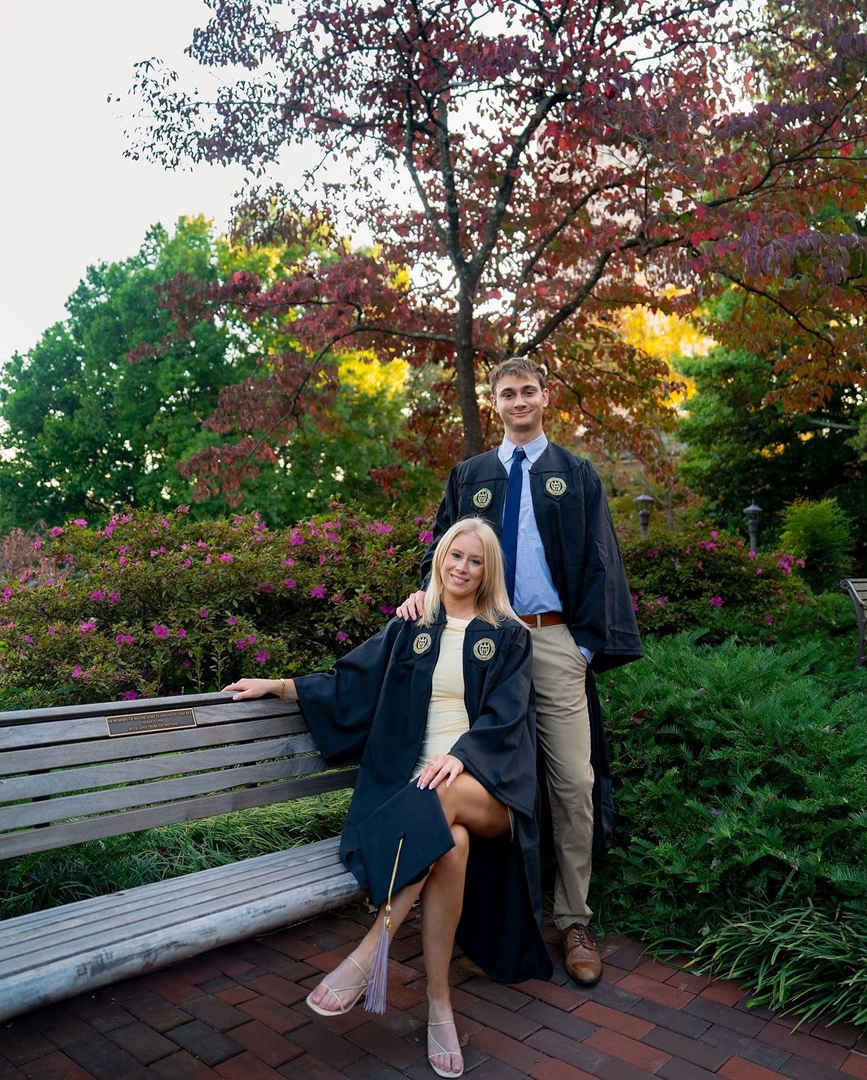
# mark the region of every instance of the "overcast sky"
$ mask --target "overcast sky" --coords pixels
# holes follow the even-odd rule
[[[224,225],[243,176],[240,169],[200,166],[191,172],[169,172],[156,165],[125,160],[123,122],[106,100],[111,93],[124,95],[132,83],[132,64],[155,55],[178,65],[195,26],[205,24],[209,11],[201,0],[0,0],[0,193],[3,226],[0,265],[0,363],[35,344],[47,326],[64,317],[64,302],[91,263],[134,255],[148,227],[158,221],[170,228],[179,215],[203,213]],[[298,170],[288,165],[279,175],[289,185]]]

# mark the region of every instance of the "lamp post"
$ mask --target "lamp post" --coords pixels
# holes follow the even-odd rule
[[[756,505],[754,498],[750,505],[744,508],[743,512],[746,519],[749,536],[750,552],[757,553],[757,539],[762,508]]]
[[[642,537],[647,536],[649,522],[652,508],[655,501],[653,496],[647,494],[643,494],[635,497],[634,501],[637,507],[641,533]]]

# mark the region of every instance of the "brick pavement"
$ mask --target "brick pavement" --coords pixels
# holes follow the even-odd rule
[[[374,1017],[359,1009],[325,1021],[303,1004],[307,993],[364,932],[371,916],[356,906],[259,939],[251,939],[154,973],[50,1006],[0,1026],[0,1080],[135,1080],[139,1078],[241,1080],[400,1080],[431,1080],[425,1052],[425,983],[417,921],[403,926],[392,949],[387,1015]],[[650,960],[635,942],[613,937],[602,940],[605,974],[600,985],[579,992],[558,962],[552,982],[532,981],[510,987],[490,983],[460,955],[452,966],[453,1001],[468,1074],[476,1080],[645,1080],[656,1076],[665,1080],[769,1080],[776,1075],[798,1080],[867,1080],[867,1035],[851,1027],[807,1024],[798,1029],[764,1009],[747,1009],[744,993],[735,982],[717,982]]]

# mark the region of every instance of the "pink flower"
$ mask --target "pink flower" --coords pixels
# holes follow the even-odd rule
[[[56,627],[53,625],[49,625],[47,629],[48,634],[52,634],[50,635],[56,634]]]
[[[87,527],[88,523],[86,519],[80,518],[76,518],[72,523],[80,527]]]
[[[93,601],[101,601],[106,598],[106,594],[101,590],[97,589],[90,593],[90,599]]]
[[[763,572],[762,568],[758,567],[756,570],[756,576],[761,576]]]
[[[292,579],[285,579],[283,582],[283,586],[287,589],[294,589],[296,586],[296,581]]]
[[[375,528],[376,534],[390,533],[393,529],[393,525],[379,522],[377,522]]]
[[[773,617],[770,613],[763,616],[763,621],[768,625],[773,625]]]
[[[264,593],[271,593],[273,590],[273,585],[269,583],[259,583],[259,589]]]
[[[108,597],[109,603],[113,605],[119,602],[121,598],[121,594],[118,592],[111,592]]]
[[[176,513],[181,514],[190,514],[190,506],[180,505],[176,507]]]
[[[223,563],[233,563],[234,557],[231,553],[226,552],[219,554],[219,561]]]
[[[208,611],[205,609],[200,609],[198,613],[198,614],[201,619],[205,619],[208,618]]]
[[[711,606],[718,608],[722,606],[723,602],[721,597],[715,596],[710,598],[710,602]]]
[[[127,559],[126,556],[121,556],[118,561],[119,561],[119,565],[123,565],[127,563]]]
[[[126,635],[122,633],[117,633],[115,637],[116,643],[120,644],[124,644],[125,642]]]
[[[138,693],[134,690],[126,690],[122,695],[122,700],[134,700],[138,698]]]
[[[208,555],[207,555],[204,561],[205,565],[209,565],[212,563],[212,559],[210,554]]]
[[[386,551],[386,555],[390,557],[394,555],[396,550],[394,546],[395,545],[390,545],[388,549]]]
[[[419,533],[419,541],[425,543],[429,543],[433,541],[433,533],[428,530],[424,530]]]
[[[189,568],[192,564],[192,560],[189,558],[185,558],[182,563],[182,568]]]
[[[337,641],[342,643],[348,640],[348,636],[345,632],[339,631],[336,636]]]
[[[712,540],[716,540],[718,537],[718,533],[717,531],[712,529],[709,534]]]
[[[289,542],[294,546],[304,545],[305,541],[304,536],[296,530],[294,530],[290,533]]]
[[[234,627],[237,623],[237,618],[234,616],[229,616],[227,620],[229,626]]]
[[[33,548],[34,550],[39,551],[42,546],[42,539],[38,539],[34,541]]]
[[[282,561],[281,565],[285,567],[290,567],[295,565],[295,561],[293,557],[289,557]]]
[[[65,530],[61,527],[53,527],[50,532],[53,537],[57,537],[63,534]]]
[[[76,679],[80,678],[84,681],[88,681],[89,677],[89,672],[82,669],[79,665],[75,665],[72,671],[72,678]]]
[[[95,630],[96,629],[96,625],[95,621],[91,619],[80,623],[80,634],[86,634]]]
[[[202,539],[201,539],[197,541],[197,546],[198,548],[203,549],[207,547],[207,546],[206,542]]]
[[[150,556],[153,560],[158,555],[158,551],[155,549],[151,549],[150,552]]]
[[[183,628],[179,628],[176,633],[176,636],[181,639],[187,637],[187,631]]]
[[[262,650],[256,654],[255,659],[258,662],[263,664],[267,662],[269,655],[267,650]]]
[[[395,613],[396,608],[390,605],[382,604],[380,606],[380,610],[383,614],[387,615],[391,615]]]
[[[165,638],[168,634],[168,627],[162,624],[155,624],[152,629],[153,635],[159,638]]]
[[[319,564],[321,565],[325,564],[327,560],[327,556],[324,554],[320,554],[319,557]]]
[[[257,637],[254,635],[248,635],[246,638],[246,643],[249,645],[254,645],[257,641]]]
[[[33,637],[29,634],[25,634],[24,639],[25,643],[33,643]]]
[[[244,519],[242,515],[239,515],[234,518],[234,524],[238,525],[239,524],[243,523]]]
[[[344,594],[340,593],[335,593],[328,598],[331,603],[338,603],[342,602],[344,598]]]
[[[245,639],[238,639],[235,643],[236,649],[242,650],[246,647],[247,643]]]
[[[310,591],[310,596],[317,598],[324,599],[327,593],[327,591],[324,585],[317,585],[319,586],[312,587]]]

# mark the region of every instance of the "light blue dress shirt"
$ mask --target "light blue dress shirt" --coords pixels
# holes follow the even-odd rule
[[[526,456],[521,463],[523,473],[519,513],[514,608],[520,614],[532,614],[562,611],[562,604],[551,575],[546,559],[543,544],[535,516],[528,474],[531,467],[544,451],[549,443],[544,433],[523,446]],[[498,458],[509,473],[516,445],[505,436],[498,452]],[[579,645],[589,665],[593,657],[593,652]]]

